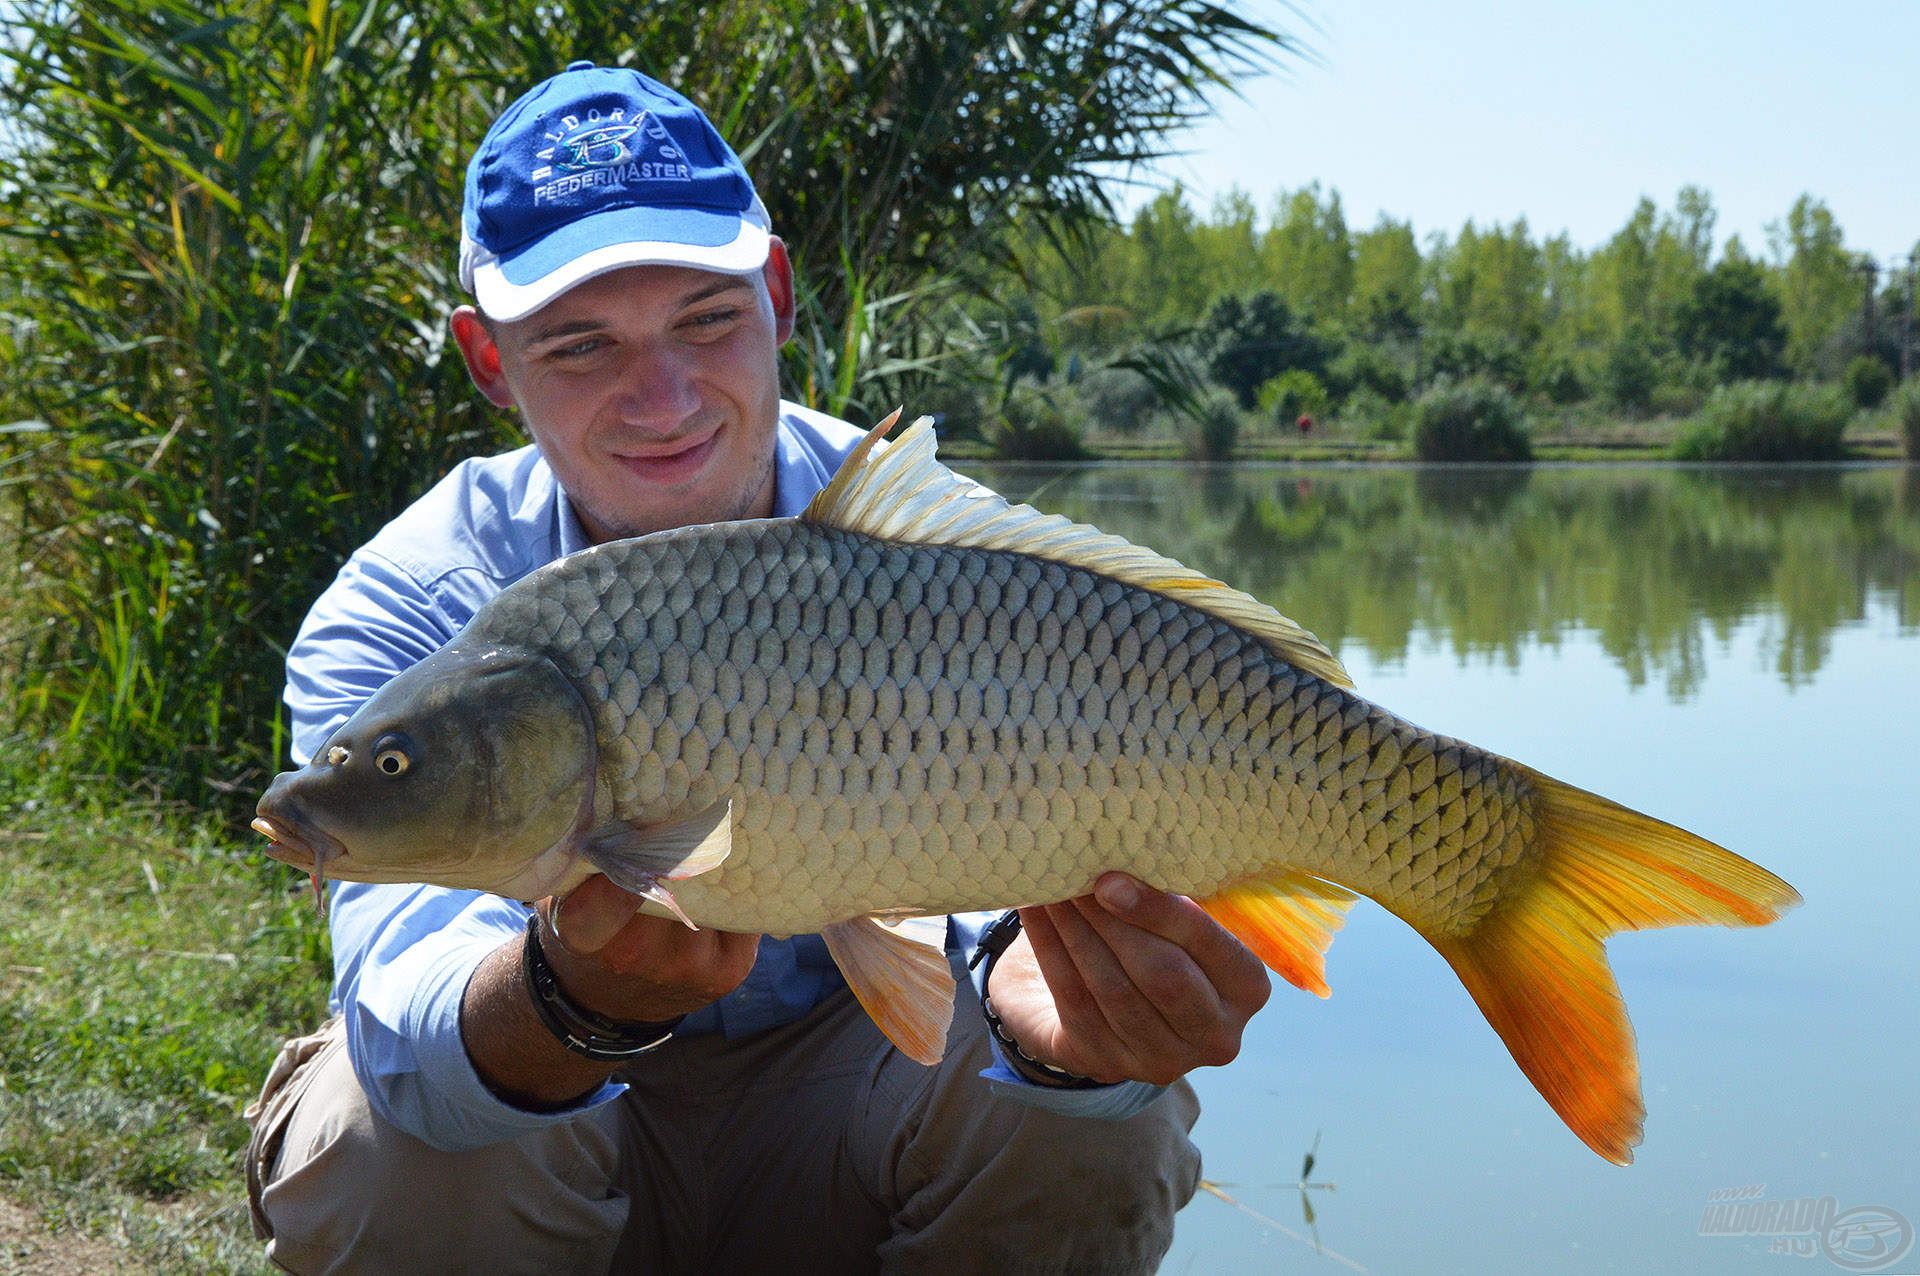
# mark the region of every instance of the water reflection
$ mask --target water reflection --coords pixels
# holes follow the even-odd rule
[[[1708,641],[1723,641],[1742,620],[1765,618],[1764,656],[1790,688],[1805,685],[1827,660],[1834,631],[1863,618],[1870,595],[1883,595],[1904,631],[1920,625],[1920,471],[1891,467],[1363,467],[1026,466],[971,464],[966,471],[1000,491],[1141,542],[1261,596],[1341,650],[1357,643],[1376,663],[1402,661],[1415,640],[1445,643],[1458,655],[1515,664],[1530,643],[1556,647],[1570,630],[1590,631],[1633,686],[1658,681],[1675,700],[1693,696],[1706,674]]]

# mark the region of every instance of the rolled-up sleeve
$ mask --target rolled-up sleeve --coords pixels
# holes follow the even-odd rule
[[[460,1031],[461,1004],[468,981],[483,958],[525,931],[526,905],[482,893],[412,885],[341,883],[334,889],[333,924],[337,974],[336,997],[345,1016],[350,1060],[372,1107],[395,1126],[442,1150],[462,1150],[508,1139],[535,1128],[565,1120],[622,1092],[626,1087],[609,1082],[568,1108],[534,1113],[503,1102],[483,1083],[467,1055]]]
[[[561,1121],[619,1094],[625,1087],[609,1083],[570,1108],[536,1114],[507,1104],[491,1092],[472,1067],[460,1031],[461,1004],[468,981],[483,958],[522,933],[528,911],[524,904],[483,893],[422,885],[342,883],[332,885],[329,914],[335,969],[332,1007],[344,1016],[350,1061],[372,1108],[390,1123],[436,1147],[452,1151],[505,1140],[532,1128]],[[286,699],[291,713],[293,760],[302,766],[350,714],[388,680],[438,648],[467,622],[492,582],[439,582],[440,590],[425,586],[387,559],[363,549],[316,602],[289,653]]]

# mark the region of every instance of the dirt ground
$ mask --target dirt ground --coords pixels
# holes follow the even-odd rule
[[[0,1276],[93,1276],[125,1270],[125,1257],[104,1241],[80,1234],[62,1235],[48,1230],[31,1212],[5,1197],[0,1197]]]

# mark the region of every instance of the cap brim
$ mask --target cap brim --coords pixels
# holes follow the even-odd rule
[[[512,322],[530,315],[568,290],[598,275],[636,265],[674,265],[729,274],[756,274],[769,258],[770,234],[756,207],[745,215],[696,209],[622,208],[573,221],[536,243],[474,267],[473,290],[479,310],[495,321]],[[658,238],[664,232],[676,238]]]

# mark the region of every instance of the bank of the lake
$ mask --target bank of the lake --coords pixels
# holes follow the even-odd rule
[[[1531,436],[1535,461],[1611,463],[1658,462],[1672,459],[1672,448],[1685,423],[1684,419],[1606,420],[1597,423],[1578,418],[1549,421],[1536,427]],[[1365,429],[1336,420],[1318,424],[1307,433],[1281,428],[1243,429],[1238,436],[1229,463],[1409,463],[1416,459],[1406,439],[1373,437]],[[1191,459],[1192,442],[1164,429],[1132,434],[1094,429],[1079,440],[1091,459],[1115,462],[1169,463]],[[1855,462],[1897,462],[1905,459],[1901,432],[1869,416],[1843,434],[1844,460]],[[941,453],[948,461],[985,462],[997,459],[993,445],[978,438],[942,438]]]

